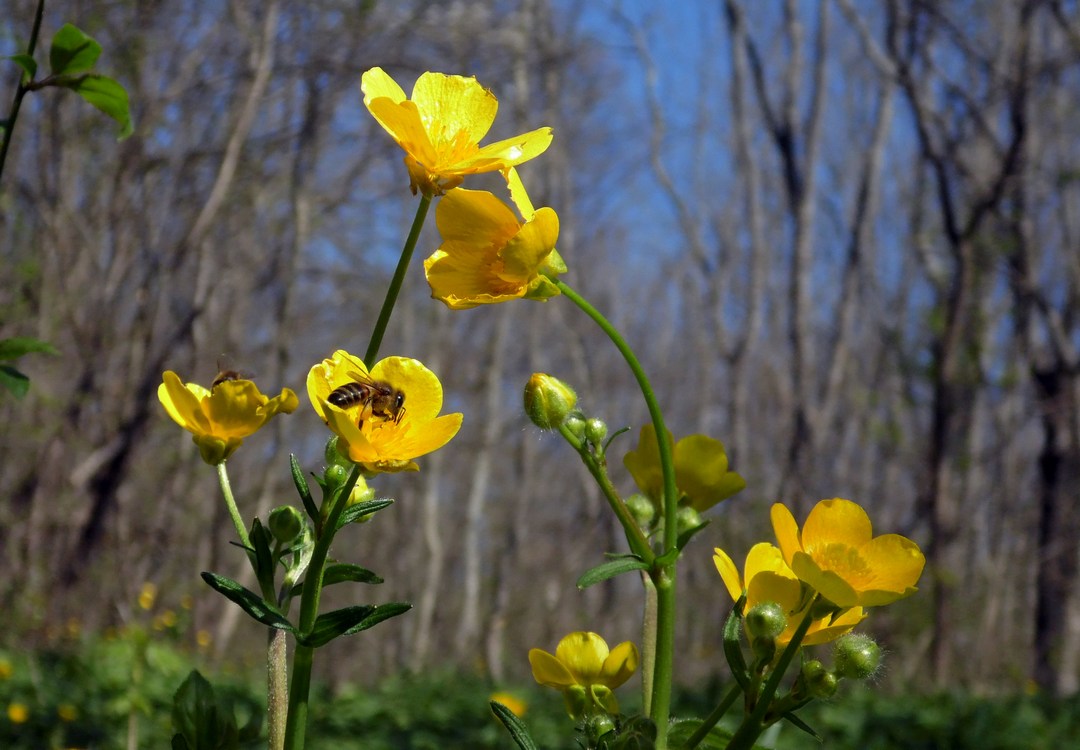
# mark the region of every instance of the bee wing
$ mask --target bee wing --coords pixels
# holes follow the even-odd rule
[[[374,384],[374,382],[370,376],[355,370],[347,370],[346,375],[353,380],[352,381],[365,385],[370,386]]]

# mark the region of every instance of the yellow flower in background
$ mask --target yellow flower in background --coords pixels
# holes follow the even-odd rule
[[[243,440],[261,428],[270,418],[279,413],[292,413],[300,403],[295,393],[286,387],[274,399],[263,395],[252,381],[244,379],[229,380],[216,384],[210,389],[194,383],[183,384],[175,372],[166,371],[158,391],[159,399],[169,415],[179,425],[193,434],[193,440],[199,448],[201,456],[206,463],[216,465],[224,461],[242,444]]]
[[[436,223],[444,242],[424,263],[425,273],[435,299],[439,299],[452,309],[464,309],[522,298],[544,300],[559,293],[558,288],[542,271],[557,275],[568,270],[555,248],[559,232],[559,219],[554,210],[544,207],[535,211],[516,172],[513,168],[507,176],[512,198],[525,221],[521,223],[512,209],[490,192],[459,189],[451,190],[436,208]]]
[[[707,436],[698,434],[684,437],[673,445],[673,459],[677,489],[685,498],[684,504],[702,512],[744,489],[747,483],[740,475],[728,469],[728,460],[723,443]],[[630,473],[639,489],[659,507],[662,501],[663,483],[659,447],[655,429],[651,423],[641,428],[638,446],[624,456],[624,465]]]
[[[639,657],[637,648],[632,642],[624,642],[609,650],[607,643],[599,634],[579,631],[568,634],[560,641],[554,655],[537,648],[531,649],[528,655],[534,678],[539,684],[554,688],[563,693],[568,713],[576,720],[588,713],[603,711],[612,714],[618,713],[618,703],[612,691],[628,680],[637,668]]]
[[[819,502],[810,512],[801,530],[790,511],[782,504],[772,505],[771,520],[784,560],[798,578],[839,608],[880,606],[913,594],[926,561],[917,544],[902,536],[894,534],[873,537],[871,521],[862,506],[848,500],[837,498]]]
[[[416,471],[418,467],[413,459],[441,448],[458,432],[462,421],[462,413],[439,415],[443,400],[442,386],[438,378],[418,360],[401,357],[388,357],[375,364],[370,371],[360,359],[339,349],[334,355],[311,368],[307,381],[308,396],[317,413],[340,438],[339,450],[351,460],[372,472]],[[333,393],[346,393],[346,399],[331,399]],[[335,405],[336,400],[345,406]]]
[[[57,708],[57,714],[61,721],[68,723],[75,721],[78,717],[78,712],[77,707],[69,703],[62,703]]]
[[[786,564],[779,549],[770,543],[760,543],[753,546],[746,556],[742,576],[730,557],[722,549],[714,548],[714,563],[732,599],[736,601],[745,593],[747,597],[744,612],[764,602],[775,602],[782,608],[787,619],[787,627],[775,640],[780,648],[788,643],[804,617],[813,597],[805,595],[803,585]],[[854,607],[836,617],[824,617],[813,621],[802,642],[803,646],[829,642],[848,632],[867,615],[861,607]]]
[[[22,724],[29,720],[29,708],[23,703],[14,702],[9,704],[7,711],[7,715],[10,722],[14,724]]]
[[[142,585],[138,599],[138,603],[141,609],[148,611],[153,608],[156,598],[157,592],[157,588],[155,584],[151,582],[146,582]]]
[[[379,123],[406,152],[405,162],[410,175],[411,188],[414,194],[419,190],[429,196],[438,195],[461,184],[466,175],[505,170],[542,154],[552,141],[551,129],[546,127],[480,147],[479,142],[491,128],[498,108],[497,98],[471,77],[425,72],[416,80],[411,99],[407,99],[402,88],[380,68],[374,67],[363,74],[361,87],[364,94],[364,104]]]
[[[208,630],[201,629],[196,632],[196,643],[199,648],[205,650],[212,644],[212,636]]]
[[[509,709],[512,713],[520,718],[524,716],[527,710],[527,703],[509,692],[494,692],[489,696],[489,700],[497,702]]]
[[[14,672],[14,668],[10,661],[5,658],[0,658],[0,680],[5,680],[10,679]]]

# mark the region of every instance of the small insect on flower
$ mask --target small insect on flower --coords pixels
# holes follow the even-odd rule
[[[345,409],[358,405],[362,406],[358,424],[362,424],[365,419],[374,418],[399,424],[405,413],[405,393],[388,382],[375,380],[364,374],[356,371],[351,371],[347,374],[354,380],[342,385],[332,391],[326,399],[329,404]]]
[[[240,380],[252,380],[252,375],[248,372],[232,368],[229,362],[223,365],[220,358],[217,363],[218,369],[218,373],[213,380],[211,386],[211,391],[224,382]]]

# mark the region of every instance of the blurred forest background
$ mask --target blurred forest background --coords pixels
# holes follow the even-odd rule
[[[24,358],[30,395],[0,402],[0,592],[6,648],[48,646],[70,620],[95,633],[133,618],[142,582],[155,582],[165,602],[195,594],[194,617],[222,658],[261,657],[264,631],[200,582],[203,569],[239,578],[245,569],[212,472],[155,398],[163,369],[208,384],[222,362],[253,374],[264,391],[303,390],[308,367],[338,347],[362,353],[414,210],[400,151],[363,109],[359,75],[378,64],[409,89],[423,70],[474,75],[501,100],[493,139],[549,124],[556,132],[550,151],[521,170],[535,203],[559,211],[568,279],[621,327],[650,372],[676,437],[700,431],[723,440],[749,489],[709,513],[713,523],[690,547],[681,570],[677,669],[685,682],[725,673],[719,627],[730,603],[710,560],[715,545],[740,558],[753,541],[769,537],[767,507],[780,499],[802,516],[818,498],[845,496],[866,505],[878,529],[914,537],[929,555],[921,593],[867,620],[889,651],[887,684],[1013,691],[1031,684],[1067,694],[1080,680],[1080,87],[1080,7],[1070,0],[863,0],[643,2],[542,0],[463,0],[456,2],[88,0],[49,3],[42,39],[70,20],[104,45],[99,67],[129,89],[136,135],[117,144],[113,123],[74,97],[49,89],[26,98],[0,189],[0,336],[39,336],[63,354]],[[612,642],[640,638],[640,583],[628,576],[578,592],[575,577],[626,543],[571,449],[528,425],[519,397],[530,372],[547,371],[576,385],[586,412],[632,432],[612,445],[613,473],[624,491],[633,488],[619,461],[647,416],[628,370],[608,342],[566,301],[524,302],[452,314],[431,299],[417,258],[381,352],[420,358],[442,377],[449,411],[465,412],[462,433],[415,474],[377,479],[378,494],[399,499],[394,508],[339,537],[342,555],[385,576],[370,601],[413,601],[415,609],[398,620],[336,644],[316,661],[320,679],[333,683],[448,665],[505,679],[528,679],[527,648],[552,648],[569,629],[595,629]],[[296,498],[288,476],[288,452],[319,471],[327,431],[303,399],[300,409],[249,440],[229,464],[241,511],[249,517]],[[0,54],[23,52],[36,3],[5,0],[0,18]],[[19,71],[9,64],[0,83],[0,101],[9,102]],[[416,253],[423,258],[440,243],[431,220]]]

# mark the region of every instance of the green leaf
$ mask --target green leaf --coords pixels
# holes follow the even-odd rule
[[[792,712],[788,712],[783,715],[783,718],[791,723],[798,728],[811,736],[820,742],[823,742],[823,737],[817,733],[814,729],[807,724],[800,718]]]
[[[75,91],[86,101],[116,121],[121,126],[116,140],[124,140],[132,134],[133,128],[130,112],[128,95],[125,89],[113,79],[99,74],[87,74],[71,80],[56,83]]]
[[[275,571],[272,553],[270,547],[270,536],[259,519],[255,518],[252,523],[249,538],[254,555],[254,565],[256,577],[264,591],[273,589],[274,575]]]
[[[508,708],[497,701],[490,701],[489,705],[493,713],[504,726],[517,746],[521,750],[538,750],[538,746],[532,738],[524,722]]]
[[[3,58],[15,62],[25,72],[20,81],[24,85],[32,81],[37,71],[37,64],[32,56],[25,54],[17,54]]]
[[[231,704],[228,700],[218,698],[211,685],[197,670],[193,670],[174,694],[172,713],[173,726],[177,733],[172,740],[172,747],[187,750],[235,750],[238,746],[238,732]]]
[[[30,381],[28,377],[12,366],[3,364],[0,364],[0,386],[2,386],[12,393],[16,398],[20,399],[24,397],[29,388]]]
[[[53,37],[49,55],[51,72],[54,76],[75,74],[90,70],[101,54],[102,49],[99,43],[72,24],[65,24]]]
[[[681,747],[702,724],[702,720],[695,719],[673,721],[668,733],[668,742],[670,747]],[[718,726],[714,726],[701,741],[694,746],[700,750],[724,750],[732,738],[732,733]]]
[[[733,676],[745,692],[750,689],[750,677],[741,645],[741,614],[746,602],[745,593],[734,605],[725,623],[723,630],[723,636],[724,652]]]
[[[0,340],[0,360],[13,360],[29,353],[45,353],[58,356],[59,351],[49,343],[30,337],[14,337]]]
[[[324,587],[342,582],[355,582],[373,584],[382,584],[383,579],[369,570],[354,564],[339,563],[330,565],[325,569],[322,582]]]
[[[342,512],[336,528],[340,529],[364,516],[371,514],[388,507],[395,502],[391,499],[380,499],[357,503],[348,507]]]
[[[691,539],[697,534],[708,526],[712,522],[708,520],[705,520],[696,526],[687,529],[678,535],[676,542],[676,548],[680,551],[684,549]]]
[[[296,629],[277,609],[266,602],[253,592],[247,589],[234,580],[208,572],[204,572],[200,575],[208,585],[238,605],[253,618],[263,624],[295,634]]]
[[[629,556],[607,561],[591,569],[580,576],[576,584],[579,589],[583,589],[626,572],[649,569],[649,565],[636,556]]]
[[[345,635],[352,635],[375,626],[384,621],[409,611],[412,607],[410,603],[396,602],[392,602],[384,604],[377,605],[371,613],[361,621],[346,631]]]
[[[295,454],[290,454],[290,469],[293,480],[306,512],[314,523],[318,525],[320,518],[319,510],[313,499],[309,486],[297,459]]]
[[[318,648],[343,635],[375,611],[376,607],[369,605],[347,607],[322,614],[318,616],[310,633],[297,638],[299,643],[312,648]]]

